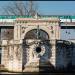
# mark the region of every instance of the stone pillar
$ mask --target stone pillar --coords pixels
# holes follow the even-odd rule
[[[58,22],[54,22],[51,26],[52,26],[52,28],[50,32],[51,34],[50,38],[50,42],[52,46],[51,51],[52,51],[52,55],[50,59],[51,65],[52,63],[55,68],[56,66],[56,40],[61,38],[60,37],[59,34],[60,36],[60,32],[59,23]],[[52,33],[52,31],[53,31],[53,32]]]
[[[20,41],[21,37],[21,27],[22,26],[18,25],[18,38]]]
[[[16,24],[14,27],[14,40],[17,40],[18,38],[18,26]]]
[[[22,72],[22,44],[19,42],[23,40],[20,40],[16,42],[13,43],[17,45],[14,46],[14,54],[13,55],[15,56],[13,57],[13,71],[15,71],[15,72]],[[20,44],[21,44],[21,45]]]
[[[55,67],[56,65],[56,40],[51,40],[51,46],[52,44],[51,52],[52,50],[52,55],[50,59],[51,64]]]
[[[55,27],[55,37],[56,39],[60,39],[60,27],[61,26],[57,25]]]
[[[14,40],[20,40],[21,36],[21,26],[19,25],[15,25],[14,28]]]
[[[8,53],[9,52],[9,47],[8,46],[6,46],[7,45],[7,40],[4,40],[2,41],[2,44],[4,47],[2,47],[2,57],[1,57],[1,64],[3,64],[7,68],[8,67],[8,61],[9,61],[9,58],[8,57],[9,57],[9,53]],[[4,45],[5,45],[5,46]]]

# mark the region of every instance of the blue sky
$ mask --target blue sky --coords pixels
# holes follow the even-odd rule
[[[40,14],[41,14],[45,15],[43,14],[48,15],[75,15],[75,1],[39,1],[37,2],[39,7],[38,6]],[[73,38],[71,39],[75,39],[75,29],[73,30],[67,30],[71,32],[71,34],[69,34],[69,35],[65,33],[67,31],[64,30],[60,31],[62,32],[61,38],[63,39],[67,38],[65,39]],[[3,14],[3,8],[11,3],[8,1],[0,1],[0,15]]]
[[[39,3],[40,11],[45,14],[75,14],[75,1],[40,1]]]
[[[75,1],[37,1],[39,7],[39,11],[41,14],[54,15],[59,15],[57,14],[61,15],[59,14],[66,15],[64,14],[68,15],[67,14],[71,15],[75,15]],[[1,9],[0,14],[3,14],[3,7],[5,7],[5,6],[10,4],[10,1],[0,1],[0,11]]]

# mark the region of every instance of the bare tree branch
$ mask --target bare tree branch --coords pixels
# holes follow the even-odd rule
[[[37,9],[38,11],[37,7],[37,3],[36,5],[34,1],[24,1],[26,2],[20,1],[13,1],[13,4],[9,3],[9,5],[4,8],[3,8],[6,14],[9,15],[20,15],[21,16],[26,15],[30,16],[28,15],[33,16],[36,14],[37,11],[38,13]],[[5,35],[2,37],[6,37],[5,38],[10,40],[10,39],[14,38],[12,37],[13,35],[13,29],[6,29],[6,30],[3,34]]]
[[[8,14],[13,15],[11,14],[16,15],[22,15],[20,16],[25,15],[29,15],[34,16],[36,13],[37,11],[38,13],[37,4],[36,5],[34,1],[24,1],[26,2],[20,1],[14,1],[12,5],[11,3],[10,5],[5,7],[4,10],[7,15],[10,15]]]

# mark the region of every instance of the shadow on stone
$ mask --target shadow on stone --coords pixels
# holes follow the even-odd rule
[[[54,72],[55,70],[54,66],[49,62],[47,62],[43,64],[41,63],[40,62],[39,68],[39,72],[46,72],[44,73]]]

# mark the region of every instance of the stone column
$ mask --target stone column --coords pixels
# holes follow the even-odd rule
[[[18,40],[22,39],[21,38],[21,27],[22,26],[18,25],[18,32],[17,30],[18,34]]]
[[[7,40],[3,40],[2,43],[2,47],[3,45],[2,50],[2,54],[1,61],[1,65],[2,63],[5,67],[6,69],[8,67],[8,63],[9,59],[8,60],[9,55],[8,51],[9,53],[9,47],[7,45]],[[5,46],[4,47],[4,45],[5,45]]]
[[[14,40],[17,40],[18,38],[18,26],[15,25],[14,28]]]
[[[9,61],[8,65],[8,69],[9,71],[13,71],[13,55],[14,57],[13,53],[13,49],[12,45],[9,45],[9,60],[7,61]]]
[[[21,26],[19,25],[15,25],[14,28],[14,40],[20,40],[21,38]]]
[[[53,33],[51,33],[50,41],[51,40],[50,42],[52,46],[51,51],[52,51],[52,55],[50,59],[51,63],[55,66],[53,67],[56,67],[56,39],[60,39],[60,31],[59,24],[60,23],[56,22],[52,24],[55,24],[51,26],[53,27]]]
[[[56,39],[60,39],[60,27],[61,26],[57,25],[55,27],[55,37]]]
[[[22,43],[21,45],[20,41],[23,41],[21,40],[18,41],[13,44],[17,44],[14,46],[14,53],[13,66],[13,71],[20,72],[22,72],[22,51],[23,53],[22,48]]]
[[[52,55],[50,59],[51,64],[55,67],[56,65],[56,40],[51,40],[51,46],[52,44],[51,52],[52,50]]]

